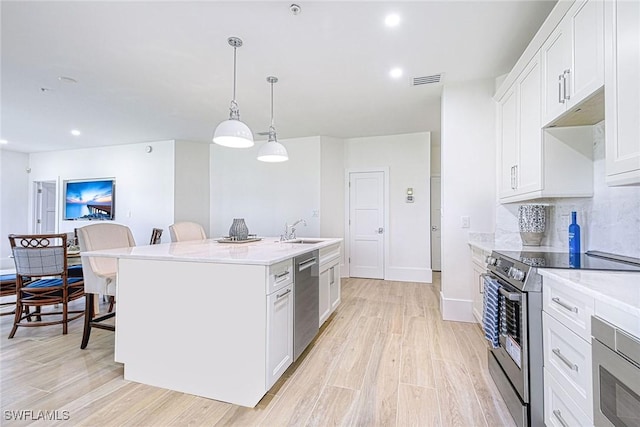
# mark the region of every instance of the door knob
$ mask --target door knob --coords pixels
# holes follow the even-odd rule
[[[438,226],[434,226],[436,225],[432,226],[431,227],[431,231],[435,231],[434,232],[438,230]]]
[[[383,234],[383,230],[384,231],[382,227],[380,227],[379,229],[378,227],[377,233],[379,234]]]

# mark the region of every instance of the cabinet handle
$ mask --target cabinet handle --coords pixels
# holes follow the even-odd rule
[[[564,427],[569,427],[569,425],[564,419],[560,411],[556,409],[552,411],[553,414],[558,420],[562,425]]]
[[[333,285],[335,280],[334,273],[334,267],[331,267],[330,272],[330,285]]]
[[[562,354],[559,348],[555,348],[551,350],[560,360],[572,370],[578,372],[578,366],[572,362],[565,356]]]
[[[570,81],[568,78],[570,75],[570,69],[568,69],[563,72],[564,88],[564,97],[565,101],[570,99],[570,94],[569,85]]]
[[[290,272],[288,271],[287,271],[277,274],[274,275],[275,279],[275,282],[280,282],[286,278],[289,274]]]
[[[557,297],[553,297],[555,298],[552,298],[552,301],[569,311],[573,312],[574,313],[578,313],[578,308],[574,306],[572,306],[560,300],[561,299]]]
[[[290,293],[291,293],[291,289],[287,289],[286,291],[281,294],[278,295],[277,294],[276,299],[279,299],[285,296]]]
[[[564,75],[562,74],[558,76],[558,102],[562,104],[565,102],[563,95],[564,95],[563,82],[564,84]]]
[[[517,189],[518,187],[518,165],[515,165],[514,168],[514,189]]]

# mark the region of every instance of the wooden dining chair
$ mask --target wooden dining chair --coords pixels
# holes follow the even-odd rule
[[[87,301],[85,311],[85,321],[81,348],[83,349],[87,347],[92,327],[106,330],[115,331],[115,325],[103,322],[115,316],[117,311],[112,311],[113,305],[113,298],[116,294],[117,259],[102,257],[87,257],[83,256],[82,261],[84,280],[84,290],[87,296]],[[135,241],[131,231],[127,226],[107,222],[84,226],[78,229],[78,237],[81,253],[88,251],[129,247],[135,246]],[[106,314],[98,316],[94,305],[95,295],[105,295],[110,297],[111,307]]]
[[[16,270],[16,307],[13,327],[8,337],[13,339],[18,327],[35,327],[62,324],[63,328],[63,334],[67,334],[69,322],[80,317],[84,314],[84,310],[69,310],[68,303],[84,296],[84,283],[82,277],[69,277],[67,267],[67,234],[58,234],[19,235],[11,234],[9,239]],[[61,310],[41,311],[43,306],[61,305]],[[49,316],[59,317],[58,319],[44,321],[43,317],[49,318]],[[34,312],[30,312],[30,307],[34,307]]]
[[[0,297],[4,298],[15,297],[16,295],[16,285],[17,279],[16,274],[12,273],[13,274],[4,274],[0,275]],[[0,307],[15,306],[16,302],[14,301],[3,301],[0,305]],[[7,315],[11,315],[15,314],[15,310],[10,311],[4,311],[0,313],[1,316]]]
[[[193,222],[179,222],[171,225],[169,228],[172,242],[200,240],[208,239],[207,238],[204,228],[200,224]]]

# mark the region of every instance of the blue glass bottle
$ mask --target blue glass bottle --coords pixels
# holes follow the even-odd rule
[[[572,216],[572,221],[570,225],[568,230],[569,244],[569,253],[581,253],[580,234],[580,227],[577,223],[577,213],[573,210],[571,214]]]

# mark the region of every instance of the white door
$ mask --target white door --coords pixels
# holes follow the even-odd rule
[[[34,229],[35,233],[40,234],[55,233],[56,201],[55,197],[56,189],[56,185],[55,181],[34,182],[35,196],[35,201],[34,205],[35,209],[34,222],[35,220]]]
[[[384,206],[384,172],[354,172],[349,174],[349,202],[350,276],[355,277],[384,279],[384,221],[385,217]]]
[[[441,271],[441,177],[431,177],[430,192],[431,190],[431,267],[433,271]]]

